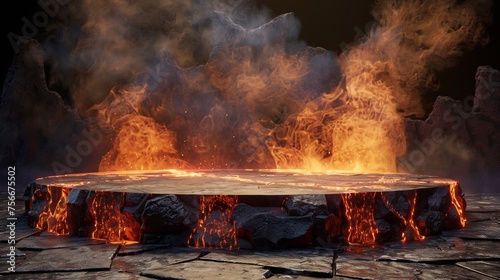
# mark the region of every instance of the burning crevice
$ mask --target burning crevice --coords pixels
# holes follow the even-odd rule
[[[364,194],[348,194],[342,195],[342,199],[345,210],[346,219],[350,222],[345,228],[346,241],[350,244],[356,243],[360,244],[375,243],[378,232],[378,228],[374,218],[374,211],[373,207],[375,199],[376,193],[368,193]]]
[[[62,235],[66,235],[70,233],[68,223],[67,198],[70,190],[66,188],[55,188],[48,186],[44,186],[43,188],[36,190],[33,196],[35,201],[40,200],[44,201],[45,207],[39,214],[35,227],[42,230]]]
[[[235,250],[239,249],[237,237],[237,230],[234,222],[232,219],[232,213],[234,208],[238,202],[238,196],[230,196],[218,195],[216,196],[200,196],[200,216],[197,227],[193,231],[188,241],[188,244],[193,247],[200,248],[209,248]]]

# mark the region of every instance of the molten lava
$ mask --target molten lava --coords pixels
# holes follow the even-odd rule
[[[66,203],[67,199],[70,189],[64,188],[53,188],[47,185],[45,197],[47,202],[45,209],[39,214],[38,221],[35,227],[39,229],[58,234],[63,235],[69,234],[69,227],[67,221],[68,211],[68,207]],[[35,197],[40,196],[41,190],[37,190],[34,194]]]
[[[345,214],[349,223],[344,231],[344,233],[347,243],[352,244],[364,244],[373,243],[376,241],[376,237],[378,230],[374,217],[374,211],[373,207],[375,200],[376,193],[351,193],[342,195],[342,199],[345,209]]]
[[[229,196],[218,195],[214,196],[201,196],[200,202],[201,214],[198,222],[198,226],[194,229],[189,239],[188,244],[193,247],[200,248],[212,248],[233,250],[234,249],[239,249],[236,234],[236,227],[231,218],[233,210],[237,203],[237,196]]]
[[[114,242],[124,240],[124,233],[127,230],[122,226],[121,215],[121,208],[123,201],[123,197],[121,194],[97,191],[90,195],[89,208],[89,215],[88,220],[91,221],[90,236],[96,239],[102,239]]]
[[[461,196],[461,191],[458,182],[453,182],[450,186],[449,190],[453,207],[455,207],[460,219],[460,225],[462,228],[465,227],[466,223],[465,210],[466,206],[465,201]]]
[[[399,218],[402,223],[401,241],[404,242],[411,240],[422,240],[426,238],[420,232],[415,222],[415,211],[417,200],[417,195],[416,193],[411,197],[408,198],[409,209],[408,213],[406,217],[396,210],[387,199],[383,193],[381,193],[381,197],[384,203],[389,210],[395,215]]]

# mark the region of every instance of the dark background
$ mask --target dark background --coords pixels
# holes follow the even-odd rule
[[[360,36],[359,30],[365,32],[365,26],[373,19],[370,13],[373,1],[360,0],[340,1],[314,0],[257,0],[258,5],[268,7],[274,16],[289,12],[293,12],[300,20],[302,26],[300,36],[309,46],[321,47],[340,54],[342,43],[350,43]],[[458,100],[463,100],[468,96],[474,94],[475,83],[474,76],[478,66],[489,65],[500,70],[500,3],[496,2],[493,12],[494,16],[493,22],[488,29],[490,40],[486,46],[479,46],[462,56],[457,65],[438,74],[438,79],[441,86],[437,92],[428,93],[424,102],[426,109],[430,109],[436,96],[443,95],[450,96]],[[18,1],[2,1],[2,62],[0,76],[3,81],[15,53],[6,35],[10,32],[20,34],[23,23],[20,18],[25,17],[31,20],[34,14],[41,9],[35,0],[22,0]],[[38,36],[43,36],[42,31]]]

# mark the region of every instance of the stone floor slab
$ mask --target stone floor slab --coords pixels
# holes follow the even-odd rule
[[[266,279],[274,275],[268,270],[259,266],[245,264],[229,263],[197,260],[191,262],[183,263],[167,266],[161,269],[153,270],[144,270],[140,275],[158,279],[181,279],[186,280],[197,279],[236,279],[247,280]]]
[[[442,236],[452,237],[457,237],[469,239],[479,239],[496,240],[500,240],[500,219],[490,219],[488,220],[484,220],[475,222],[471,222],[467,223],[466,227],[462,229],[446,231],[442,233]]]
[[[493,279],[497,279],[500,280],[500,261],[472,261],[468,262],[460,262],[456,263],[456,265],[477,273],[490,277]]]
[[[203,252],[199,250],[187,248],[171,248],[167,249],[162,249],[151,251],[141,253],[137,255],[125,255],[121,256],[119,255],[113,259],[112,266],[120,271],[125,272],[138,274],[142,271],[147,270],[155,270],[164,268],[165,266],[180,263],[189,262],[198,259]]]
[[[173,247],[169,244],[124,244],[122,245],[121,245],[119,250],[117,254],[118,256],[135,255],[140,254],[146,252],[169,248]]]
[[[274,271],[288,271],[297,274],[325,276],[333,276],[333,263],[334,253],[332,249],[317,248],[313,249],[273,251],[265,251],[261,252],[253,251],[219,252],[212,252],[200,258],[202,260],[208,260],[221,262],[257,265],[268,268]]]
[[[464,197],[467,203],[466,211],[471,212],[487,212],[500,211],[500,193],[492,193],[490,194],[465,194]]]
[[[22,240],[17,243],[17,248],[21,249],[32,250],[42,250],[51,249],[66,248],[84,246],[103,244],[106,244],[106,241],[80,237],[72,236],[58,236],[54,235],[52,236],[31,236]]]
[[[423,280],[446,279],[481,280],[491,280],[491,278],[485,276],[456,266],[452,264],[446,265],[438,265],[418,263],[391,262],[387,261],[376,261],[356,260],[339,257],[337,260],[337,265],[336,276],[347,277],[357,279],[379,279],[383,280],[392,279],[416,279]]]
[[[412,242],[404,244],[399,247],[393,246],[391,250],[388,249],[384,250],[384,255],[380,256],[377,260],[386,261],[403,261],[433,263],[431,262],[440,263],[447,262],[449,263],[468,260],[473,260],[496,259],[500,258],[500,243],[486,240],[464,240],[457,237],[452,239],[444,240],[440,241],[436,239],[431,242]]]
[[[83,246],[67,248],[44,250],[40,252],[33,257],[29,257],[16,269],[16,273],[53,272],[80,271],[110,270],[112,259],[118,248],[118,245],[93,245],[91,246]]]

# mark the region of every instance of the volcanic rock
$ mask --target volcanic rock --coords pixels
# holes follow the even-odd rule
[[[249,219],[254,215],[264,213],[277,215],[286,216],[282,209],[278,207],[259,207],[253,206],[243,203],[239,203],[234,207],[231,218],[234,222],[237,228],[241,227],[243,223]]]
[[[254,195],[246,195],[244,196],[240,196],[238,202],[239,200],[239,203],[245,204],[253,206],[264,207],[282,207],[287,198],[289,197],[285,195],[260,196]]]
[[[49,202],[50,198],[50,196],[48,192],[47,186],[41,186],[41,187],[34,190],[33,191],[30,207],[28,212],[30,225],[34,227],[37,223],[39,214],[43,212],[47,206]]]
[[[284,205],[287,212],[289,216],[304,216],[310,214],[318,215],[322,214],[326,214],[327,208],[327,203],[325,195],[297,195],[293,196],[290,196],[286,201]]]
[[[401,193],[391,192],[385,192],[375,198],[376,203],[374,207],[374,218],[376,219],[383,218],[391,220],[399,220],[398,216],[400,215],[404,217],[407,217],[409,209],[409,204],[407,195],[402,195]]]
[[[500,114],[498,114],[498,108],[500,108],[500,71],[495,69],[490,66],[482,66],[477,69],[475,80],[476,78],[476,89],[474,99],[474,104],[472,108],[474,113],[480,113],[487,119],[498,125],[500,124]]]
[[[428,204],[428,209],[434,211],[438,211],[445,212],[450,206],[451,202],[451,198],[449,190],[445,188],[437,188],[434,193],[430,196],[429,197],[427,202]]]
[[[23,175],[22,177],[27,179],[56,174],[93,171],[97,169],[97,159],[102,155],[101,146],[104,142],[104,138],[90,139],[86,136],[97,134],[86,121],[82,120],[74,110],[66,104],[59,93],[49,89],[46,82],[44,67],[44,54],[41,44],[31,38],[26,38],[20,41],[19,51],[16,55],[10,68],[4,83],[0,105],[0,166],[16,166]]]
[[[70,234],[78,234],[80,227],[84,225],[85,220],[86,200],[88,196],[89,191],[78,189],[71,189],[68,195],[66,202],[68,209],[68,217],[67,221],[70,223],[69,228]]]
[[[425,211],[416,219],[420,232],[427,236],[432,235],[434,235],[441,232],[442,231],[444,218],[443,213],[439,211]]]
[[[497,173],[500,169],[500,118],[498,111],[500,100],[500,71],[487,66],[482,66],[477,69],[475,96],[469,96],[462,101],[458,101],[448,97],[437,97],[432,110],[427,119],[423,120],[405,119],[406,132],[407,152],[399,161],[399,169],[412,173],[427,174],[453,178],[459,181],[472,191],[492,191],[486,188],[500,184],[500,177]]]
[[[245,221],[241,223],[241,227],[238,228],[238,237],[244,237],[248,239],[255,248],[276,248],[292,246],[303,246],[312,244],[312,228],[314,225],[314,221],[312,215],[297,217],[290,217],[266,213],[260,213],[250,217]]]
[[[184,231],[197,223],[198,219],[197,214],[180,201],[176,195],[164,195],[163,196],[157,197],[147,201],[142,217],[142,224],[141,229],[146,232],[159,234],[166,233]]]

